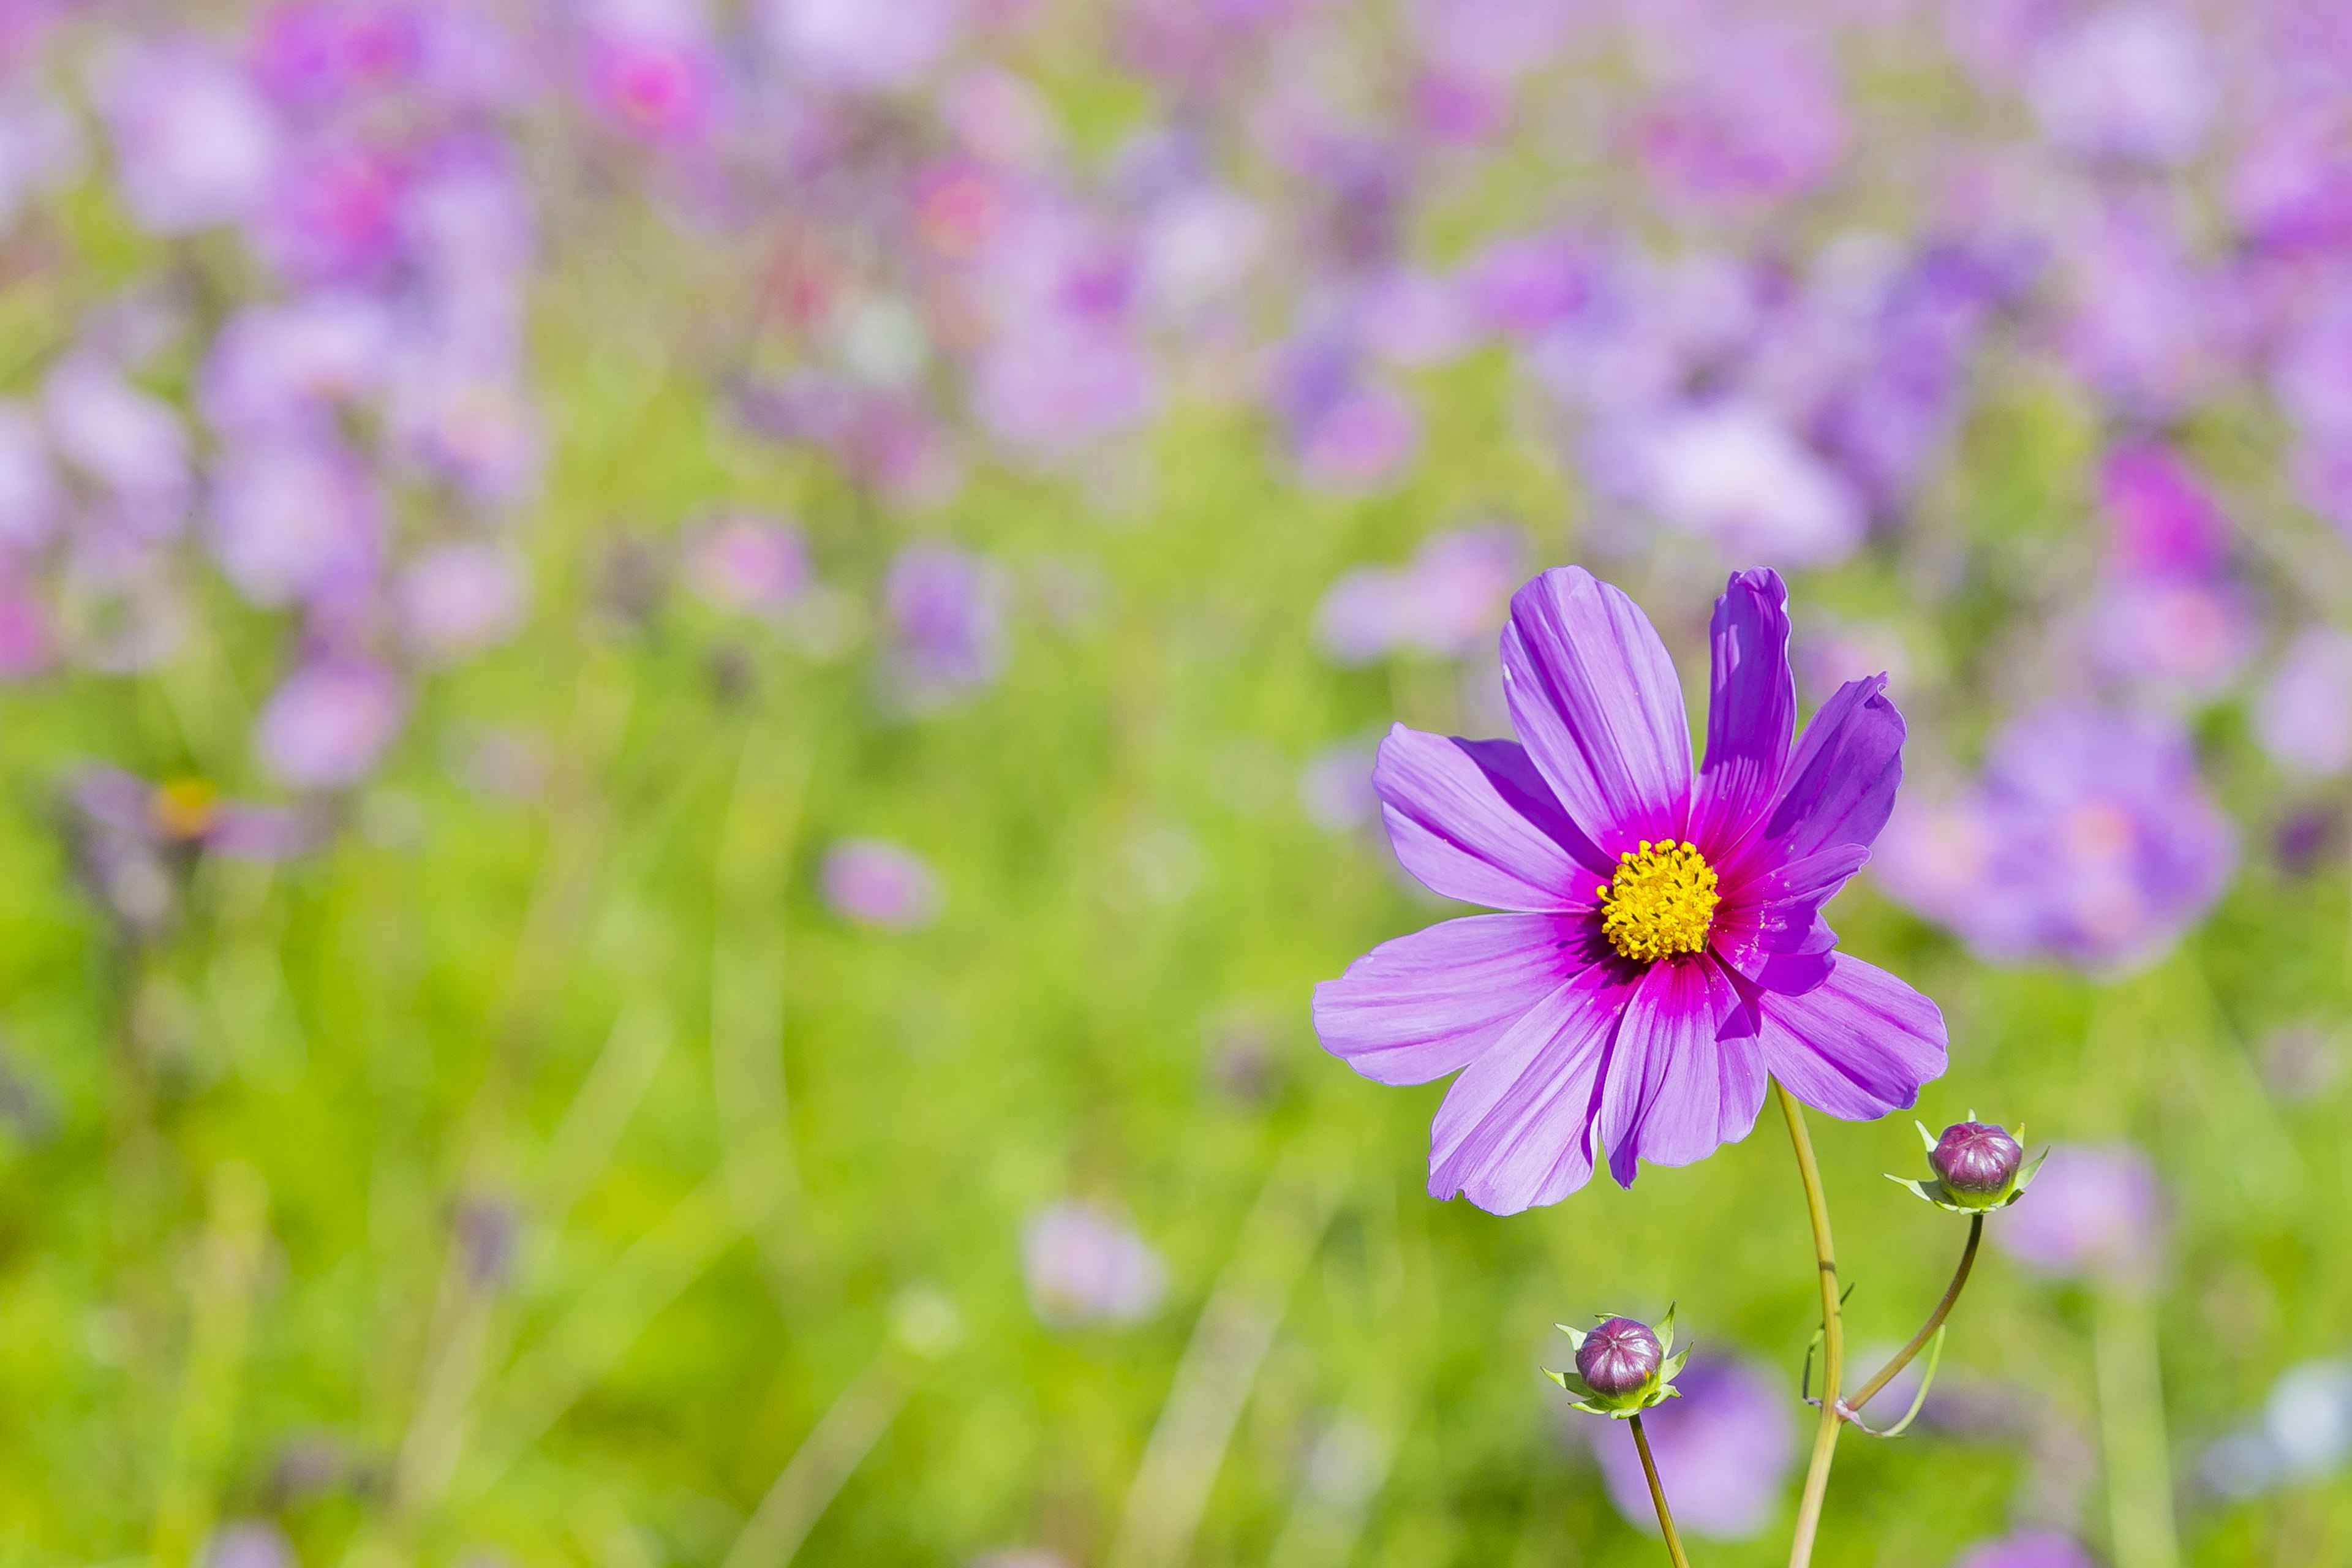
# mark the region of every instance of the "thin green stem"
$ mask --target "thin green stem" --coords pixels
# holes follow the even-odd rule
[[[1636,1415],[1631,1417],[1632,1433],[1638,1451],[1673,1568],[1689,1568],[1689,1563],[1679,1538],[1640,1416]]]
[[[1821,1404],[1822,1409],[1792,1537],[1790,1568],[1810,1568],[1836,1443],[1845,1418],[1839,1407],[1843,1356],[1843,1342],[1837,1276],[1829,1217],[1819,1170],[1802,1113],[1796,1101],[1776,1079],[1772,1087],[1789,1130],[1804,1191],[1814,1245],[1822,1303],[1824,1347],[1824,1381]]]
[[[1915,1336],[1843,1405],[1843,1414],[1853,1415],[1857,1413],[1919,1354],[1948,1318],[1969,1278],[1982,1236],[1985,1216],[1981,1213],[1971,1215],[1969,1235],[1953,1276],[1940,1301]]]

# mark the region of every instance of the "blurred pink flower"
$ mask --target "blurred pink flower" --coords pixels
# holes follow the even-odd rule
[[[1980,1542],[1964,1551],[1951,1568],[2098,1568],[2094,1559],[2069,1537],[2053,1531],[2028,1531],[1993,1541]]]
[[[1129,1226],[1094,1205],[1065,1199],[1036,1212],[1024,1227],[1021,1251],[1033,1310],[1049,1326],[1121,1325],[1143,1321],[1156,1312],[1168,1289],[1166,1268],[1156,1251]]]
[[[728,611],[772,615],[787,608],[812,585],[813,575],[803,534],[794,526],[755,514],[739,512],[699,528],[687,544],[684,576],[689,587],[710,605]]]
[[[2089,13],[2044,37],[2031,64],[2027,96],[2044,135],[2061,148],[2084,157],[2171,166],[2191,158],[2203,142],[2217,102],[2210,69],[2210,47],[2189,16],[2168,5],[2125,2]]]
[[[819,85],[863,90],[890,90],[912,86],[940,64],[956,42],[962,25],[961,0],[893,0],[886,5],[865,0],[763,0],[761,12],[769,37],[781,58],[798,74]]]
[[[443,544],[421,552],[401,571],[394,594],[404,642],[430,662],[454,663],[509,639],[521,625],[529,595],[524,568],[510,551],[484,542]]]
[[[2052,1276],[2089,1277],[2129,1284],[2148,1284],[2164,1258],[2166,1215],[2162,1191],[2152,1161],[2136,1146],[2119,1143],[2053,1145],[2027,1196],[1991,1227],[1994,1243],[2030,1269]]]
[[[210,542],[225,575],[252,603],[271,606],[351,592],[372,581],[381,563],[383,548],[381,504],[367,474],[350,454],[325,441],[268,440],[228,447],[215,472],[210,511]]]
[[[1644,1413],[1643,1422],[1680,1531],[1697,1538],[1727,1541],[1748,1540],[1760,1533],[1775,1517],[1795,1459],[1796,1439],[1788,1391],[1779,1373],[1746,1359],[1701,1356],[1677,1380],[1682,1395]],[[1654,1534],[1657,1519],[1637,1452],[1620,1422],[1578,1416],[1600,1465],[1610,1499],[1622,1519]]]
[[[191,40],[119,42],[92,68],[92,94],[113,142],[118,186],[133,218],[153,232],[175,235],[240,219],[266,195],[277,173],[279,131],[268,104],[229,63]]]
[[[408,700],[398,679],[383,667],[360,660],[331,659],[306,665],[286,679],[267,701],[255,726],[255,748],[265,768],[282,783],[302,789],[335,789],[356,784],[371,771],[403,726]]]
[[[1524,577],[1529,551],[1524,531],[1507,523],[1441,531],[1423,542],[1409,563],[1398,568],[1359,566],[1343,574],[1325,595],[1316,612],[1315,635],[1325,654],[1342,665],[1361,665],[1408,649],[1453,658],[1465,657],[1491,644],[1502,627],[1509,595]]]
[[[825,853],[819,872],[819,886],[827,904],[838,914],[859,924],[894,931],[909,931],[929,925],[938,916],[944,901],[938,879],[927,863],[904,847],[878,839],[856,838],[840,841]]]
[[[2255,739],[2271,757],[2291,772],[2311,777],[2333,777],[2352,765],[2352,637],[2335,627],[2313,625],[2301,629],[2288,645],[2277,668],[2257,695],[2252,708],[2252,727]]]

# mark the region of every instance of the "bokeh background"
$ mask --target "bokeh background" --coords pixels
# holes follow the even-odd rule
[[[1843,1445],[1821,1563],[2017,1568],[2352,1561],[2352,1174],[2345,1159],[2352,610],[2352,13],[2336,0],[297,0],[263,5],[5,0],[0,25],[0,1556],[17,1563],[990,1563],[995,1568],[1655,1563],[1621,1432],[1564,1411],[1553,1322],[1678,1307],[1698,1355],[1658,1445],[1705,1563],[1777,1563],[1791,1506],[1814,1279],[1791,1157],[1773,1124],[1707,1161],[1506,1220],[1423,1195],[1427,1123],[1442,1091],[1367,1084],[1316,1047],[1307,995],[1370,944],[1447,915],[1389,857],[1369,778],[1386,726],[1501,733],[1494,637],[1518,580],[1574,561],[1633,592],[1702,686],[1706,608],[1731,565],[1790,574],[1804,700],[1882,668],[1912,727],[1904,807],[1835,918],[1848,945],[1940,1000],[1953,1049],[1920,1114],[2021,1121],[2054,1161],[1988,1249],[1912,1433]],[[1881,1178],[1921,1170],[1916,1131],[1816,1121],[1860,1346],[1903,1339],[1940,1290],[1962,1228]]]

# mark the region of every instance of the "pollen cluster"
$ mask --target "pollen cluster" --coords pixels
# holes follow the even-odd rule
[[[1619,953],[1629,959],[1648,962],[1675,954],[1699,952],[1705,946],[1714,911],[1719,900],[1717,874],[1690,841],[1642,841],[1637,851],[1623,852],[1611,884],[1596,889],[1603,912],[1602,931]]]

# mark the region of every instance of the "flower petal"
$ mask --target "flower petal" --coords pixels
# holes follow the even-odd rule
[[[1433,1124],[1430,1194],[1443,1199],[1461,1193],[1482,1209],[1500,1215],[1558,1201],[1584,1184],[1592,1172],[1590,1130],[1601,1072],[1633,979],[1622,964],[1598,961],[1545,997],[1454,1082]]]
[[[1716,605],[1711,625],[1711,686],[1706,752],[1697,780],[1688,836],[1710,857],[1739,841],[1761,816],[1784,775],[1793,731],[1797,699],[1789,657],[1790,626],[1785,584],[1769,568],[1735,574]]]
[[[1506,914],[1459,918],[1381,944],[1352,963],[1340,978],[1317,985],[1313,1005],[1314,1025],[1324,1047],[1369,1079],[1389,1084],[1423,1083],[1458,1070],[1474,1061],[1520,1018],[1587,963],[1588,923],[1545,915]]]
[[[1507,697],[1515,729],[1569,816],[1612,858],[1642,839],[1682,838],[1687,825],[1693,773],[1688,724],[1674,666],[1650,622],[1626,595],[1576,566],[1548,570],[1517,591],[1501,643]]]
[[[1756,1000],[1762,1022],[1760,1040],[1765,1065],[1799,1100],[1834,1117],[1866,1121],[1915,1103],[1922,1084],[1941,1075],[1947,1066],[1947,1031],[1937,1005],[1895,976],[1842,952],[1828,957],[1828,974],[1799,994],[1766,993]]]
[[[1739,885],[1766,868],[1843,846],[1870,847],[1891,813],[1901,777],[1900,750],[1906,733],[1904,720],[1884,694],[1885,675],[1848,682],[1825,703],[1805,731],[1765,822],[1717,870],[1736,897]]]
[[[1835,943],[1821,914],[1822,909],[1869,859],[1869,852],[1857,845],[1843,845],[1815,852],[1749,878],[1717,912],[1710,943],[1729,965],[1752,976],[1771,954],[1825,952]]]
[[[1591,906],[1596,881],[1606,883],[1615,868],[1571,824],[1519,744],[1507,741],[1469,741],[1419,732],[1399,723],[1382,742],[1373,782],[1398,858],[1423,885],[1446,897],[1511,910],[1556,910]]]
[[[1767,1073],[1758,1045],[1756,1019],[1724,971],[1708,955],[1653,964],[1632,997],[1608,1059],[1597,1124],[1612,1175],[1622,1185],[1631,1186],[1639,1159],[1664,1165],[1689,1164],[1750,1131],[1762,1104]]]

